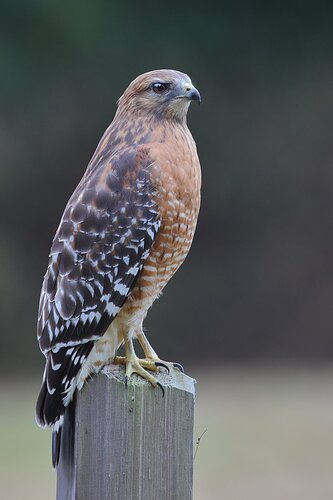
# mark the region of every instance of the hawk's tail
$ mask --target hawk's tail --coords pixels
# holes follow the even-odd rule
[[[62,433],[64,421],[64,415],[61,415],[60,417],[55,423],[53,427],[52,434],[52,464],[54,468],[56,468],[59,462],[61,443]]]
[[[62,460],[66,460],[66,468],[71,463],[71,459],[73,447],[74,433],[74,423],[75,401],[75,397],[68,406],[63,408],[63,413],[59,415],[59,416],[52,425],[52,464],[55,469],[58,465],[61,452]],[[45,399],[47,395],[47,391],[46,382],[43,382],[37,402],[36,409],[36,419],[39,426],[44,427],[50,425],[50,422],[46,421],[44,411]]]
[[[64,421],[64,414],[61,414],[52,424],[53,429],[52,432],[52,461],[53,467],[57,466],[59,461],[62,430],[63,425]],[[46,381],[44,380],[41,387],[36,406],[36,420],[39,426],[44,428],[51,423],[46,419],[45,414],[45,401],[48,394]]]
[[[52,445],[52,460],[54,467],[58,464],[60,449],[60,445],[62,430],[66,409],[71,403],[73,399],[76,386],[76,380],[78,373],[82,368],[82,365],[89,354],[93,346],[93,342],[91,341],[80,345],[70,347],[66,346],[49,352],[47,356],[43,380],[36,406],[36,421],[41,427],[52,426],[53,430]]]
[[[45,401],[47,393],[47,387],[46,382],[44,377],[42,384],[37,401],[36,406],[36,420],[39,426],[43,428],[47,425],[45,421],[44,413],[44,409]]]

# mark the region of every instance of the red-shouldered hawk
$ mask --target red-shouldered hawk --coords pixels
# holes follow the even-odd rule
[[[119,100],[116,114],[113,121],[104,134],[81,180],[67,204],[51,248],[48,265],[41,292],[38,319],[38,338],[40,347],[46,358],[45,370],[36,409],[37,421],[40,426],[53,426],[53,465],[58,463],[61,432],[65,409],[72,400],[74,392],[81,389],[88,378],[112,361],[126,364],[126,378],[135,372],[156,386],[158,381],[145,369],[156,370],[162,363],[144,335],[142,325],[148,310],[187,255],[194,235],[200,204],[201,171],[195,143],[186,123],[187,111],[192,100],[200,101],[200,95],[187,75],[175,70],[156,70],[139,76],[129,86]],[[138,360],[133,347],[133,338],[138,338],[145,354],[145,360]],[[125,346],[125,358],[115,357],[117,349],[123,342]]]

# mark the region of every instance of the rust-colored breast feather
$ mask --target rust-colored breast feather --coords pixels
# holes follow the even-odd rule
[[[159,128],[156,132],[157,137],[164,136],[164,143],[156,142],[149,147],[149,154],[151,161],[151,180],[156,189],[156,198],[161,224],[158,234],[143,268],[137,284],[132,293],[131,298],[126,309],[141,308],[143,301],[152,303],[185,259],[191,246],[196,226],[200,203],[201,172],[195,144],[188,128],[180,125],[175,129],[164,126],[163,134]]]

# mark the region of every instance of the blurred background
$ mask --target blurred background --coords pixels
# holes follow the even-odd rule
[[[50,463],[50,433],[35,428],[33,412],[44,363],[36,341],[36,311],[50,244],[67,200],[81,177],[101,135],[114,116],[116,101],[130,81],[142,72],[158,68],[176,68],[189,74],[203,96],[203,106],[191,108],[188,122],[198,147],[203,173],[202,209],[194,243],[189,257],[151,311],[146,322],[149,339],[162,358],[182,362],[197,382],[196,438],[206,429],[195,462],[195,499],[333,499],[332,336],[333,266],[332,196],[333,190],[333,61],[333,9],[330,3],[295,0],[266,2],[253,1],[187,2],[168,3],[95,0],[44,2],[40,0],[2,0],[0,8],[0,90],[0,197],[1,211],[0,256],[1,267],[0,434],[0,497],[6,500],[29,498],[49,500],[54,497],[54,476]]]

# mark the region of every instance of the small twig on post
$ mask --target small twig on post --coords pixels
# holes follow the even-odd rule
[[[207,427],[197,439],[196,443],[196,447],[193,459],[194,462],[197,454],[197,453],[201,440],[203,436],[207,431],[208,430]]]
[[[162,391],[153,387],[137,376],[132,376],[126,390],[124,382],[124,367],[111,365],[104,369],[102,373],[89,382],[77,396],[75,415],[74,441],[62,446],[57,474],[57,500],[192,500],[193,484],[193,431],[194,409],[194,380],[177,370],[170,370],[170,374],[159,372],[156,377],[165,389],[165,397],[162,396]]]

